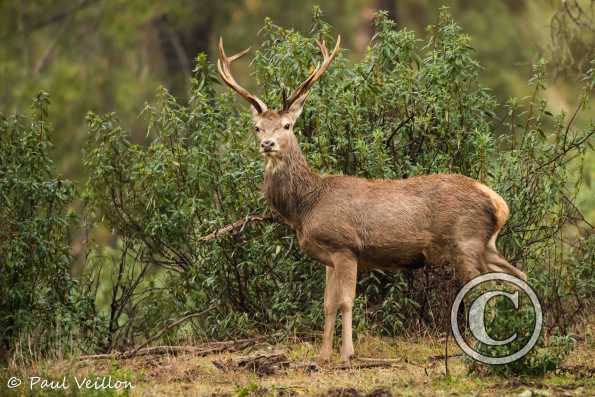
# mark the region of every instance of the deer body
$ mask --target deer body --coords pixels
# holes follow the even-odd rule
[[[349,250],[358,260],[359,264],[367,267],[388,269],[418,267],[425,262],[436,264],[446,263],[452,258],[444,253],[456,251],[457,241],[473,238],[480,238],[487,241],[494,233],[498,222],[491,198],[504,201],[487,187],[472,179],[461,175],[441,174],[415,177],[403,180],[372,180],[350,176],[320,175],[310,170],[296,142],[295,153],[280,161],[268,160],[265,169],[263,192],[268,201],[296,232],[302,249],[328,266],[333,266],[326,254],[334,249]]]
[[[307,90],[329,66],[339,47],[340,38],[333,52],[329,55],[324,44],[318,43],[325,59],[323,64],[303,82],[281,112],[268,110],[265,104],[237,84],[229,72],[229,64],[246,52],[227,58],[220,40],[219,72],[224,81],[252,104],[253,117],[265,164],[263,192],[269,203],[296,232],[301,249],[326,266],[326,281],[324,301],[325,323],[320,359],[325,361],[330,358],[337,310],[341,312],[343,320],[341,358],[347,362],[354,353],[352,341],[352,308],[356,290],[358,266],[391,270],[402,268],[416,268],[426,264],[454,266],[459,277],[466,281],[484,272],[503,271],[525,279],[525,275],[506,261],[497,250],[495,243],[499,232],[507,220],[509,211],[505,201],[490,188],[470,178],[455,174],[439,174],[414,177],[402,180],[373,180],[349,176],[321,175],[311,170],[299,147],[292,128],[300,114],[307,96]]]

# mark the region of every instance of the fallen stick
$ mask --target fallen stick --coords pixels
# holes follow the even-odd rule
[[[225,361],[213,360],[213,365],[217,368],[223,371],[236,370],[239,368],[245,368],[259,375],[271,375],[284,368],[288,368],[291,364],[284,351],[273,351],[271,352],[259,352],[248,356],[244,356],[226,360]]]
[[[213,360],[213,365],[220,370],[225,371],[236,370],[242,368],[248,369],[259,375],[271,375],[282,369],[303,370],[310,372],[317,372],[323,369],[330,370],[343,370],[373,368],[390,368],[402,363],[401,359],[385,359],[359,358],[354,362],[347,364],[341,364],[321,367],[315,363],[295,363],[290,361],[287,357],[285,351],[274,351],[272,352],[259,352],[255,354],[224,360]]]
[[[208,343],[202,346],[161,346],[147,347],[137,350],[135,354],[131,355],[134,350],[126,352],[117,352],[104,354],[84,355],[79,357],[80,361],[87,360],[116,359],[127,359],[135,356],[162,355],[166,354],[175,355],[182,353],[190,353],[199,356],[204,356],[212,354],[230,351],[237,351],[242,350],[255,344],[264,337],[255,337],[257,338],[242,339],[233,341],[215,342]]]
[[[434,355],[436,356],[432,356],[428,357],[428,361],[432,361],[443,360],[447,357],[444,355]],[[462,352],[461,354],[450,354],[448,355],[448,359],[453,359],[462,358],[463,356]]]
[[[393,359],[373,358],[369,358],[359,357],[354,361],[371,362],[376,362],[393,363],[391,364],[399,363],[403,363],[403,359],[397,358],[399,359]]]
[[[377,368],[387,368],[395,366],[396,362],[390,362],[382,360],[374,361],[356,363],[348,363],[340,364],[333,366],[328,369],[332,370],[345,370],[354,369]]]
[[[192,346],[156,346],[150,347],[139,349],[134,356],[159,355],[169,354],[174,355],[182,353],[199,353],[205,350],[201,348]],[[124,359],[131,358],[132,351],[128,351],[126,352],[117,352],[104,354],[86,355],[80,356],[80,360],[89,360],[112,359]]]

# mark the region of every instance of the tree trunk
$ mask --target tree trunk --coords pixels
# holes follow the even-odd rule
[[[206,18],[188,27],[177,27],[166,14],[153,22],[158,34],[160,47],[163,57],[165,72],[165,76],[168,88],[176,97],[185,97],[187,94],[187,84],[193,68],[193,60],[199,52],[208,52],[209,42],[212,29],[212,18]]]
[[[390,19],[397,21],[397,0],[372,0],[364,7],[360,13],[360,22],[354,37],[354,46],[357,52],[363,53],[365,50],[374,34],[373,23],[374,16],[376,12],[381,10],[387,12]]]

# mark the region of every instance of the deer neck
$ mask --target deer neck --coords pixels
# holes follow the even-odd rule
[[[321,176],[311,170],[296,141],[282,158],[278,159],[272,158],[266,158],[263,188],[264,194],[270,205],[294,228],[301,228],[302,220],[318,199],[320,181]]]

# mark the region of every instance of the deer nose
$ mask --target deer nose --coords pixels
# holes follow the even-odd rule
[[[275,142],[271,140],[265,140],[261,142],[261,147],[263,150],[264,151],[270,151],[275,146]]]

